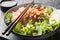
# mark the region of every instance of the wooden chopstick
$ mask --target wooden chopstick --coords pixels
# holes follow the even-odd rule
[[[19,21],[21,18],[26,12],[29,8],[34,2],[35,1],[32,2],[28,5],[27,6],[23,11],[24,12],[20,12],[22,13],[16,18],[16,20],[9,24],[7,29],[2,33],[3,35],[6,34],[8,36],[11,32],[15,26]]]

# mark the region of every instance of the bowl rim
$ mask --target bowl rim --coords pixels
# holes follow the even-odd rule
[[[42,37],[44,38],[45,36],[45,38],[53,35],[56,33],[57,29],[59,29],[58,27],[55,31],[47,33],[48,34],[43,35],[31,36],[25,35],[21,35],[17,33],[12,31],[12,33],[18,35],[18,36],[29,37],[34,37],[32,38],[39,37],[43,38]],[[21,6],[21,7],[30,3],[25,3],[27,4],[22,4],[9,9],[6,13],[7,13],[11,10],[19,6]],[[54,9],[55,10],[57,9],[48,5],[43,4],[43,5],[44,5]],[[43,3],[35,3],[33,4],[38,4],[42,5],[42,4]],[[5,20],[5,16],[4,15],[4,19]],[[6,24],[5,21],[4,21],[5,24]]]

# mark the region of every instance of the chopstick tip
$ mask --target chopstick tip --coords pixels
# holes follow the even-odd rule
[[[6,32],[1,33],[4,35],[5,33]]]
[[[8,32],[7,31],[6,36],[10,36],[8,35],[12,32]]]
[[[3,33],[2,33],[3,35],[5,34]]]

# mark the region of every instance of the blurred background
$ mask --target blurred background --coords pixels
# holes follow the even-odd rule
[[[52,6],[56,8],[60,8],[60,0],[35,0],[34,1],[35,1],[35,3],[41,3]],[[31,2],[32,0],[15,0],[18,4],[19,6],[19,4],[23,4]]]
[[[60,0],[34,0],[35,1],[35,3],[41,3],[55,7],[55,8],[60,8]],[[25,3],[28,3],[30,2],[33,1],[33,0],[2,0],[2,1],[16,1],[18,3],[19,6],[20,4],[25,4]],[[0,0],[1,1],[1,0]]]

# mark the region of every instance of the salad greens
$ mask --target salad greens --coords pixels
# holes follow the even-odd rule
[[[13,31],[19,33],[19,34],[28,35],[35,35],[33,36],[37,35],[37,32],[39,31],[35,30],[35,26],[32,24],[32,20],[30,20],[26,26],[21,25],[20,21],[16,26]]]
[[[5,21],[8,25],[10,23],[13,16],[12,13],[5,13]]]
[[[47,10],[46,8],[46,13],[50,14],[54,11],[53,10],[52,8],[48,8]]]
[[[16,26],[13,31],[18,33],[19,34],[31,36],[30,35],[36,36],[37,35],[43,35],[47,33],[52,32],[58,28],[59,26],[60,28],[60,23],[56,24],[51,24],[51,25],[46,22],[47,21],[39,22],[35,22],[35,24],[32,24],[32,23],[31,19],[27,24],[26,26],[21,26],[23,25],[19,22]]]
[[[14,31],[18,32],[16,33],[20,32],[21,27],[22,29],[22,25],[19,21],[19,24],[18,22],[14,29]]]

